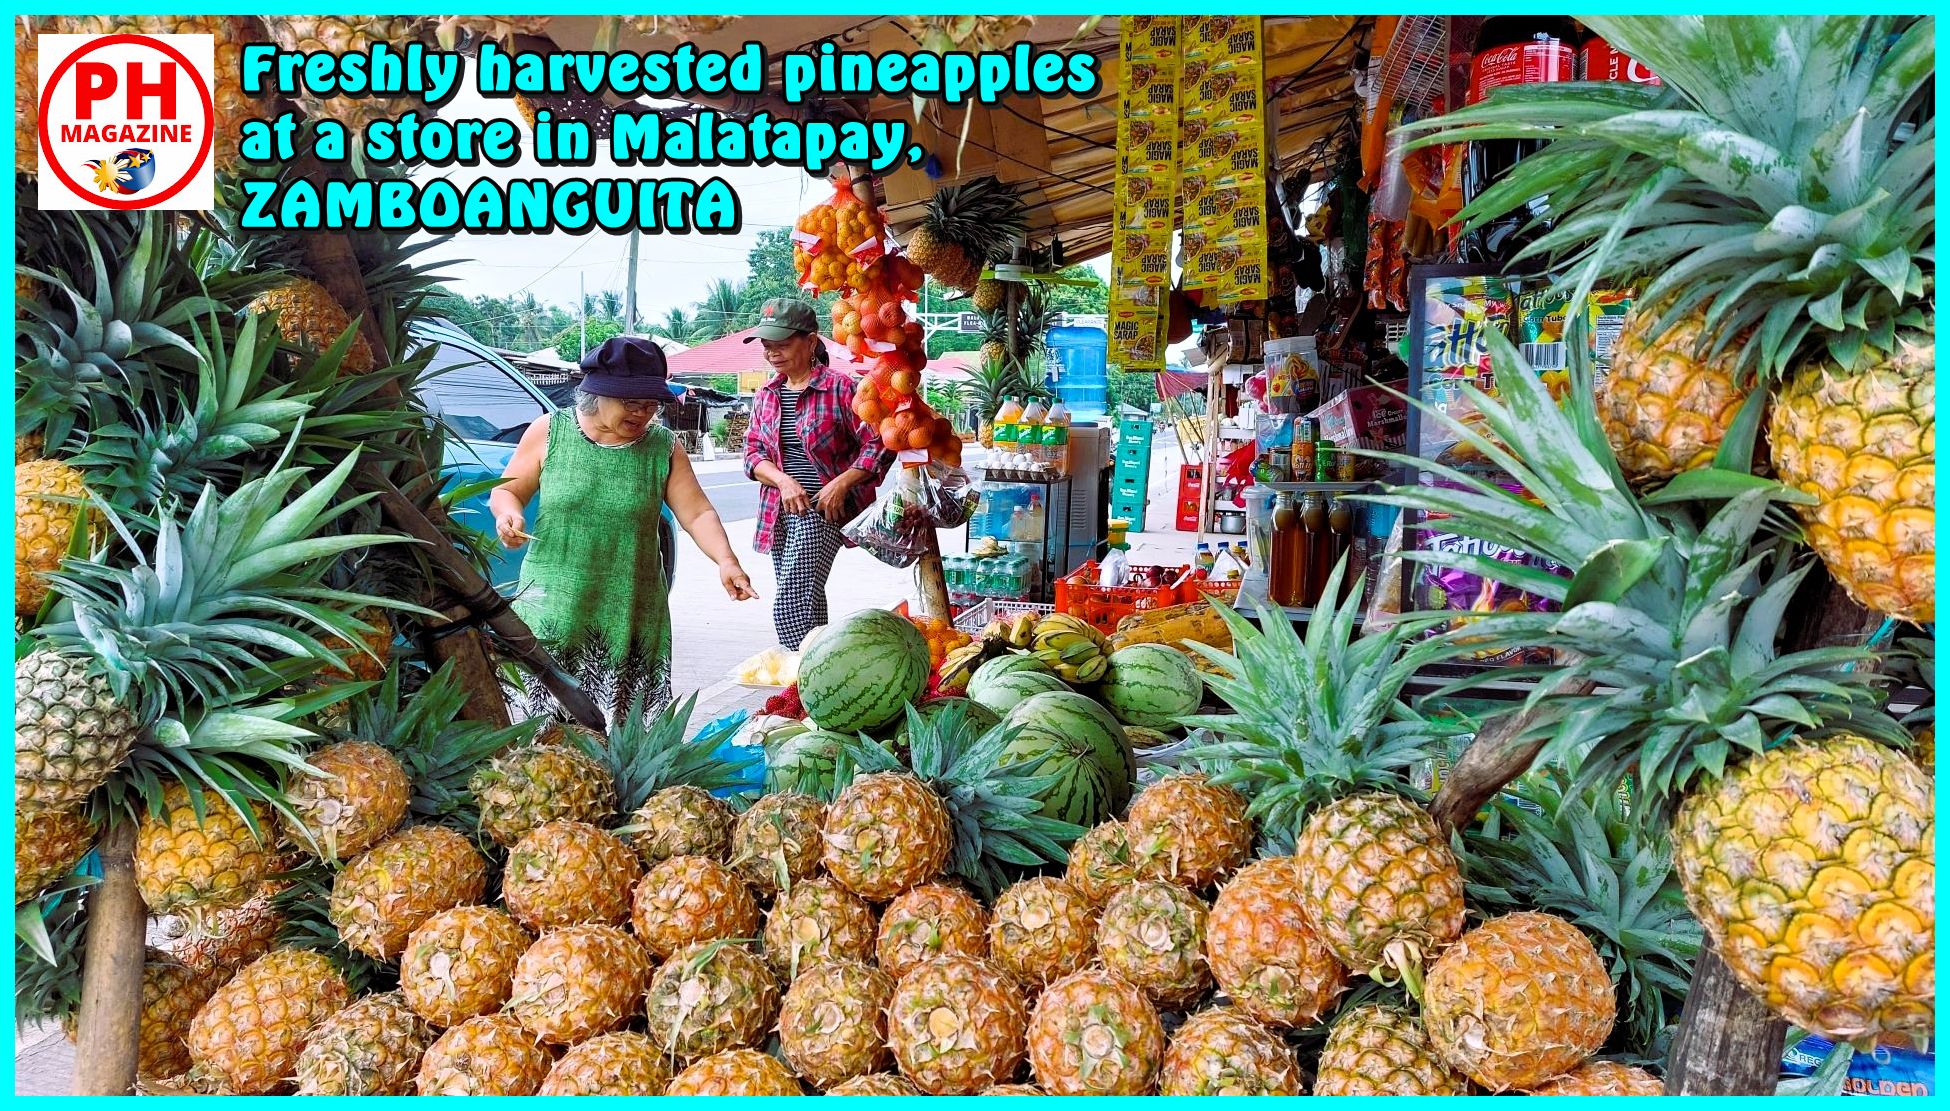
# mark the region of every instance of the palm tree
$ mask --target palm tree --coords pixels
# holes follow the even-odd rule
[[[649,326],[648,330],[651,335],[665,337],[687,345],[694,345],[716,338],[700,320],[690,315],[681,307],[669,309],[663,320]]]
[[[741,307],[744,297],[744,284],[719,277],[709,284],[704,297],[695,308],[696,318],[711,334],[710,338],[717,338],[746,328],[756,322],[756,312]]]

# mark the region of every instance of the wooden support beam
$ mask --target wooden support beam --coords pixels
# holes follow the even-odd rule
[[[80,1001],[77,1019],[73,1096],[130,1095],[137,1078],[146,914],[134,877],[133,855],[135,831],[133,822],[127,819],[112,822],[98,847],[104,878],[87,892],[88,908]]]

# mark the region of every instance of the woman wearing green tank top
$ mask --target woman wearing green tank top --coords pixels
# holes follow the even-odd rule
[[[666,502],[677,522],[717,565],[722,586],[735,601],[757,597],[728,540],[721,521],[673,434],[654,419],[664,401],[672,400],[664,354],[654,342],[636,337],[616,337],[586,355],[573,409],[544,416],[528,428],[490,501],[499,540],[509,549],[532,543],[521,570],[514,608],[615,722],[639,700],[647,713],[669,700],[671,637],[663,561],[675,555],[661,551],[659,521]],[[530,679],[527,690],[530,714],[560,716],[560,707],[540,683]],[[540,536],[525,532],[526,506],[539,496]]]

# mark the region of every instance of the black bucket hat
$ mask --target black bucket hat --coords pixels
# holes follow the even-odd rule
[[[583,391],[595,396],[626,400],[677,400],[668,383],[667,361],[662,348],[650,339],[632,336],[620,336],[609,339],[584,355],[580,362],[584,375],[578,387]]]

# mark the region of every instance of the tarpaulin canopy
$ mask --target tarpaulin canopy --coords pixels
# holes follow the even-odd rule
[[[669,374],[674,377],[686,376],[735,374],[769,370],[762,348],[757,342],[746,343],[745,338],[755,332],[754,328],[731,333],[718,339],[669,355],[667,361]],[[858,373],[861,365],[853,363],[851,353],[843,346],[821,335],[833,365],[850,373]]]
[[[1156,373],[1156,385],[1160,397],[1175,397],[1189,393],[1203,395],[1207,389],[1209,376],[1205,371],[1171,371],[1167,370]]]

